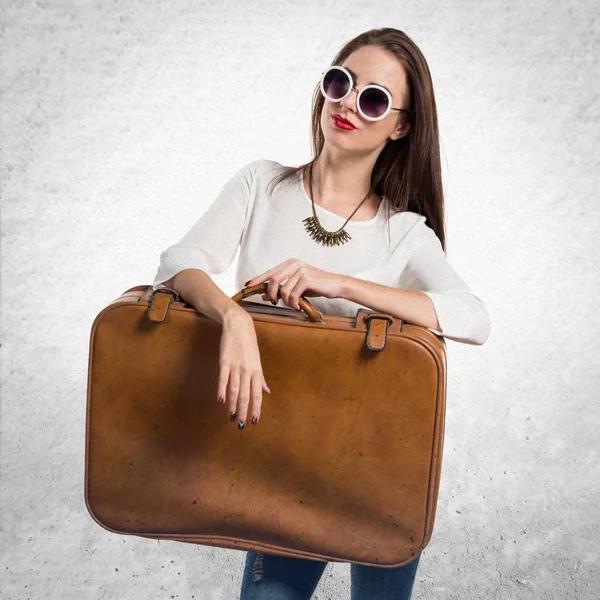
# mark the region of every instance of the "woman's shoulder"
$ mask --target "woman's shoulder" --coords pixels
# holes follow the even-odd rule
[[[235,176],[244,184],[248,191],[250,191],[255,181],[265,179],[269,179],[286,168],[286,167],[277,161],[265,158],[257,158],[245,164],[235,172]]]
[[[248,175],[255,175],[273,171],[282,170],[288,167],[286,167],[277,161],[265,158],[257,158],[247,163],[237,171],[237,175],[241,177]]]
[[[236,169],[229,182],[227,185],[236,186],[236,188],[242,187],[244,193],[250,194],[255,182],[261,175],[264,172],[270,168],[272,168],[270,163],[274,162],[263,158],[258,158],[244,164]]]
[[[390,207],[390,222],[403,229],[407,232],[411,230],[416,232],[421,231],[423,227],[427,227],[425,224],[426,217],[418,213],[411,211],[394,211],[389,202],[388,204]]]
[[[397,249],[418,246],[437,237],[434,231],[426,222],[427,217],[419,213],[411,211],[396,211],[390,217],[390,223],[392,231],[392,239],[397,240]]]

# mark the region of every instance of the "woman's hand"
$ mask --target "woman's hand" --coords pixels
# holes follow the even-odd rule
[[[280,296],[284,303],[291,308],[300,310],[298,302],[301,295],[308,296],[321,296],[332,299],[342,297],[343,286],[345,275],[331,273],[312,266],[298,259],[290,258],[279,265],[253,278],[245,284],[249,286],[256,285],[269,279],[268,291],[263,295],[263,299],[276,303]]]
[[[272,393],[264,378],[253,320],[249,315],[239,313],[223,322],[220,345],[218,387],[217,396],[219,402],[227,406],[230,420],[238,419],[238,428],[243,429],[245,425],[248,415],[250,415],[252,424],[256,425],[260,417],[263,392]]]

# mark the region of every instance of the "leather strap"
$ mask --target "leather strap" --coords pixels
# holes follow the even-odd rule
[[[166,288],[160,288],[152,292],[152,288],[150,288],[151,292],[147,314],[147,318],[152,322],[161,323],[165,322],[168,313],[168,309],[171,303],[180,300],[179,294],[173,289],[165,287]]]
[[[384,313],[373,312],[368,314],[364,317],[364,320],[367,324],[367,329],[366,344],[369,349],[375,351],[381,351],[385,349],[387,338],[387,333],[388,329],[394,322],[392,317]]]

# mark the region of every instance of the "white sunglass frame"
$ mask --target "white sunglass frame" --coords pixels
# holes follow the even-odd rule
[[[356,106],[358,111],[362,118],[368,121],[379,121],[385,118],[393,110],[409,113],[406,109],[396,108],[392,106],[392,98],[390,92],[385,87],[375,84],[366,85],[361,88],[357,87],[353,78],[349,71],[343,67],[338,65],[332,65],[321,73],[320,90],[325,99],[331,102],[335,103],[339,102],[349,95],[352,91],[357,90]],[[384,92],[388,100],[388,106],[384,113],[378,117],[369,117],[363,112],[360,106],[360,98],[363,92],[369,89],[376,89]],[[326,74],[330,72],[333,68],[342,71],[348,78],[350,82],[350,86],[346,94],[340,98],[334,99],[328,95],[325,91],[323,82]]]

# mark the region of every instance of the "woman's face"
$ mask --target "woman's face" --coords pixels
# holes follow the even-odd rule
[[[389,140],[395,140],[407,134],[411,124],[405,123],[406,114],[391,110],[385,118],[379,121],[369,121],[361,117],[356,104],[357,92],[353,91],[338,103],[325,100],[321,116],[321,125],[326,143],[347,150],[371,150],[382,149]],[[402,65],[394,56],[378,46],[363,46],[354,52],[340,65],[349,69],[355,76],[354,86],[360,89],[371,82],[387,88],[392,97],[392,107],[408,109],[407,103],[409,95],[406,74]],[[333,114],[338,114],[352,123],[357,128],[352,130],[343,130],[336,126],[332,118]],[[399,115],[403,116],[398,126]]]

